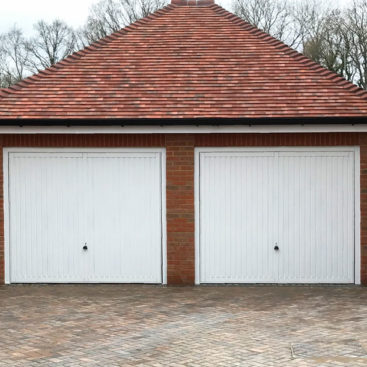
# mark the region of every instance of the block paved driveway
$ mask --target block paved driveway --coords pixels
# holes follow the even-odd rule
[[[55,285],[41,286],[0,286],[0,366],[106,366],[244,366],[248,367],[275,366],[367,366],[367,288],[353,287],[216,286],[175,288],[171,287],[127,285]]]

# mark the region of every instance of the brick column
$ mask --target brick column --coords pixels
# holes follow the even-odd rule
[[[167,209],[167,264],[168,284],[194,284],[195,276],[195,272],[194,215],[194,136],[186,134],[178,135],[174,134],[166,135],[167,173],[167,189],[166,193]]]

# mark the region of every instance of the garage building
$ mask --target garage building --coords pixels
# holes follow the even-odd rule
[[[165,284],[249,283],[294,283],[367,284],[367,93],[235,16],[209,0],[172,0],[172,4],[70,56],[58,64],[7,89],[0,90],[1,191],[3,200],[0,210],[0,283],[142,283]]]

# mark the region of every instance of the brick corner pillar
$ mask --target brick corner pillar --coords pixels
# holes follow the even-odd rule
[[[195,281],[195,261],[194,224],[195,220],[194,205],[194,136],[187,134],[170,134],[166,136],[166,153],[167,157],[166,168],[166,176],[167,180],[166,184],[167,220],[167,283],[170,285],[193,285]]]

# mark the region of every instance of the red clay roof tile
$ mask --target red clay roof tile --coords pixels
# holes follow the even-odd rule
[[[196,6],[169,5],[153,14],[72,55],[50,68],[19,83],[13,87],[0,91],[0,119],[81,119],[200,118],[297,118],[320,117],[367,117],[367,92],[362,90],[240,19],[217,5],[205,5],[213,0],[199,0]],[[192,0],[174,0],[177,4],[188,3]]]

